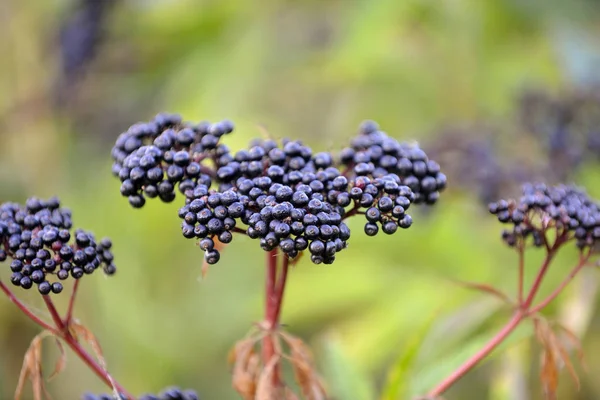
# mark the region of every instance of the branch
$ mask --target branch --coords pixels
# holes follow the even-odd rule
[[[544,277],[555,254],[553,250],[552,250],[547,253],[545,258],[533,284],[526,299],[522,305],[522,309],[528,309],[533,301],[540,287]]]
[[[35,323],[44,329],[56,334],[58,333],[56,329],[41,319],[37,316],[23,303],[22,303],[2,281],[0,281],[0,288],[6,295],[10,301],[14,304],[28,317]]]
[[[437,386],[428,393],[428,397],[435,398],[441,395],[478,364],[506,339],[516,328],[526,315],[523,311],[518,310],[511,319],[483,348],[464,363]]]
[[[581,255],[578,264],[573,268],[569,274],[558,286],[552,293],[538,304],[530,308],[527,315],[532,315],[537,313],[547,306],[551,302],[555,299],[581,270],[585,266],[591,255],[591,251],[588,251],[587,255]]]

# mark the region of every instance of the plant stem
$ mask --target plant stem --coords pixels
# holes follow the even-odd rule
[[[67,311],[66,315],[63,321],[64,325],[68,327],[72,321],[72,317],[75,301],[77,294],[78,289],[80,280],[76,279],[74,284],[73,289],[71,294]]]
[[[572,280],[577,274],[586,264],[589,259],[591,252],[590,252],[585,256],[581,256],[578,264],[573,268],[569,274],[557,287],[552,293],[538,304],[534,306],[529,308],[528,315],[532,315],[537,313],[547,306],[551,302],[557,297]]]
[[[284,255],[283,257],[281,274],[278,279],[276,284],[275,291],[276,307],[274,312],[276,321],[279,321],[280,316],[281,312],[281,308],[283,301],[283,296],[287,279],[287,275],[289,267],[289,258]]]
[[[531,305],[540,287],[544,277],[554,256],[554,251],[550,250],[547,254],[540,268],[533,284],[530,290],[526,299],[523,303],[521,307],[522,309],[527,310]]]
[[[487,356],[507,338],[517,327],[526,315],[522,310],[518,310],[511,319],[483,348],[464,363],[438,385],[428,393],[428,396],[434,398],[439,396],[449,389],[453,385],[473,368]]]
[[[41,327],[55,334],[57,333],[56,329],[51,326],[33,313],[24,303],[23,304],[1,280],[0,283],[0,289],[5,293],[9,300],[19,308],[21,312],[31,319],[35,323]]]
[[[64,333],[65,331],[65,326],[63,323],[62,319],[58,313],[51,299],[48,295],[43,295],[42,297],[47,307],[58,330]]]
[[[275,357],[275,347],[274,338],[272,333],[275,327],[276,323],[274,319],[274,304],[275,288],[277,265],[277,250],[273,250],[267,253],[266,265],[265,312],[265,318],[267,333],[263,339],[262,353],[263,361],[263,367],[269,364],[272,358]],[[274,387],[279,386],[279,375],[274,372],[278,369],[276,367],[272,376],[272,383]]]
[[[262,353],[263,361],[263,367],[275,362],[273,371],[271,385],[276,389],[281,387],[280,369],[276,361],[272,361],[274,357],[278,357],[277,352],[277,345],[274,333],[278,327],[281,308],[289,266],[289,260],[287,256],[276,249],[267,253],[266,266],[266,291],[265,320],[267,333],[263,339]],[[278,258],[282,258],[281,267],[281,271],[278,278],[277,270]]]
[[[521,307],[523,303],[524,279],[524,242],[519,247],[518,253],[519,257],[518,274],[518,297],[517,304]]]
[[[88,367],[109,387],[114,388],[128,399],[136,399],[131,395],[108,373],[108,371],[95,360],[90,355],[81,345],[78,340],[69,333],[67,333],[61,336],[66,343]]]
[[[115,388],[129,399],[135,399],[124,388],[109,375],[105,368],[98,364],[81,345],[77,339],[69,332],[68,325],[63,322],[50,297],[46,295],[42,296],[56,326],[57,327],[53,327],[34,314],[25,304],[21,302],[7,286],[0,280],[0,289],[4,292],[11,302],[15,304],[23,313],[39,326],[49,331],[58,338],[62,339],[93,372],[106,384],[110,387]]]
[[[554,256],[556,247],[552,247],[548,252],[538,271],[538,273],[525,301],[519,304],[519,308],[508,323],[478,352],[470,358],[453,372],[438,385],[427,394],[433,398],[441,395],[478,364],[506,339],[530,313],[529,309],[540,287],[544,277]],[[566,282],[565,285],[561,285],[561,290],[566,286]],[[521,272],[521,266],[519,266],[519,275]],[[521,257],[519,262],[521,265]]]

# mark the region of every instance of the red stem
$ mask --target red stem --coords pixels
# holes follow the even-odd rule
[[[51,315],[59,331],[59,336],[98,377],[107,385],[112,388],[116,388],[119,392],[123,394],[129,399],[135,399],[122,386],[111,377],[107,370],[96,361],[81,345],[76,337],[72,335],[68,324],[63,323],[63,320],[60,316],[49,295],[42,296]],[[75,286],[73,290],[77,290]]]
[[[77,279],[74,284],[73,289],[71,294],[67,311],[66,315],[63,321],[64,326],[69,326],[72,320],[72,317],[75,301],[77,294],[80,281],[81,280]]]
[[[561,293],[564,288],[568,285],[581,269],[585,266],[591,255],[591,251],[585,256],[581,256],[579,262],[572,270],[569,274],[558,286],[552,293],[538,304],[532,307],[528,311],[528,315],[532,315],[537,313],[547,306],[551,302]]]
[[[112,388],[116,388],[118,392],[124,395],[128,399],[136,399],[131,395],[108,373],[105,368],[100,365],[81,345],[77,339],[67,332],[62,338],[68,345],[89,368],[108,386]]]
[[[117,382],[111,377],[105,369],[94,360],[80,344],[78,340],[72,335],[68,329],[68,325],[63,322],[50,297],[46,295],[42,296],[56,326],[53,327],[35,315],[25,304],[20,301],[8,287],[0,280],[0,289],[4,292],[11,302],[15,304],[23,313],[39,326],[49,331],[58,338],[62,339],[103,382],[110,387],[115,388],[129,399],[135,398],[130,394]]]
[[[428,397],[434,398],[440,396],[486,357],[511,334],[527,314],[520,310],[514,314],[512,318],[482,349],[463,364],[450,375],[446,378],[438,385],[428,393]]]
[[[428,393],[428,396],[434,398],[441,395],[472,369],[477,365],[505,340],[530,313],[528,310],[540,287],[544,277],[554,256],[557,243],[547,254],[539,270],[535,280],[528,294],[526,299],[520,306],[511,319],[483,348],[464,363],[453,372],[438,385]]]
[[[276,249],[267,253],[266,266],[266,295],[265,318],[267,333],[263,340],[262,354],[264,366],[269,365],[273,357],[277,357],[277,345],[274,331],[278,328],[282,302],[289,265],[289,258]],[[281,386],[280,370],[279,365],[275,365],[272,377],[272,386],[277,389]],[[282,258],[282,270],[277,280],[277,263],[278,258]]]
[[[519,255],[518,276],[518,300],[517,304],[521,307],[523,303],[524,289],[524,243],[519,246],[518,255]]]
[[[48,295],[43,295],[42,297],[45,303],[55,324],[59,331],[64,332],[65,332],[65,325],[64,325],[62,320],[51,299]]]
[[[35,323],[44,329],[48,330],[55,334],[58,333],[55,328],[51,326],[47,323],[34,314],[24,303],[23,304],[1,280],[0,282],[0,288],[6,295],[10,301],[14,304],[28,317]]]
[[[275,289],[275,293],[276,305],[274,313],[274,320],[278,322],[280,317],[281,309],[283,301],[283,296],[287,279],[287,276],[289,268],[289,258],[284,255],[283,257],[281,274],[277,282]]]
[[[522,305],[522,309],[527,310],[531,305],[540,287],[544,277],[554,256],[554,251],[550,250],[547,254],[545,258],[533,284],[526,299]]]

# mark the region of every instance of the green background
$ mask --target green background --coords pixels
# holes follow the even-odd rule
[[[444,137],[444,127],[486,121],[519,138],[522,133],[515,122],[516,96],[523,87],[540,86],[554,93],[586,86],[598,78],[600,5],[597,1],[487,0],[388,0],[236,1],[232,0],[116,1],[104,24],[105,32],[93,58],[78,79],[62,76],[56,35],[72,13],[72,2],[3,0],[0,9],[0,193],[2,201],[24,201],[25,197],[58,195],[73,212],[75,225],[112,238],[119,273],[110,279],[98,274],[83,279],[76,315],[100,340],[112,374],[132,393],[155,392],[170,384],[197,389],[204,399],[235,399],[226,358],[229,350],[261,317],[264,252],[249,238],[237,237],[205,279],[201,279],[202,252],[180,234],[176,203],[167,205],[152,200],[143,210],[132,210],[119,193],[119,182],[110,175],[110,149],[118,134],[136,121],[147,120],[160,111],[180,112],[188,121],[233,119],[237,130],[224,141],[235,151],[266,130],[275,138],[300,138],[317,151],[343,148],[364,118],[377,120],[385,131],[401,140],[418,140],[426,150]],[[384,388],[405,399],[423,393],[483,344],[511,313],[497,301],[454,284],[452,279],[492,283],[514,294],[516,255],[501,244],[500,227],[472,190],[455,188],[445,192],[436,208],[413,212],[414,227],[391,236],[364,237],[361,221],[352,221],[353,234],[348,247],[331,266],[316,266],[304,259],[291,273],[282,319],[288,329],[310,343],[333,398],[344,400],[377,399]],[[509,349],[468,376],[448,394],[447,399],[535,399],[543,397],[538,380],[539,349],[527,327],[514,334]],[[590,268],[550,310],[582,337],[588,370],[579,370],[583,387],[578,391],[563,370],[558,399],[600,399],[600,358],[600,314],[596,311],[599,271]],[[38,329],[0,297],[0,398],[12,398],[23,354]],[[104,392],[102,384],[70,353],[66,371],[48,385],[56,399],[77,399],[85,391]],[[498,149],[500,159],[541,157],[538,146],[526,140],[516,152]],[[575,261],[575,251],[567,251],[550,272],[548,283],[558,283]],[[588,163],[574,179],[599,195],[595,162]],[[42,304],[35,292],[16,291],[23,300],[41,310]],[[58,354],[49,341],[44,353],[49,373]],[[530,279],[542,254],[534,251],[527,261]],[[6,281],[10,273],[7,265],[0,269],[0,278]],[[398,375],[388,383],[388,373],[395,365]],[[475,140],[480,132],[474,128],[470,133]],[[64,295],[57,302],[64,308]]]

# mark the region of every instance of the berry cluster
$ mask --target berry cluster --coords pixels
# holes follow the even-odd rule
[[[40,294],[59,293],[64,289],[59,281],[49,282],[50,276],[54,276],[59,280],[65,280],[70,276],[75,279],[80,279],[83,275],[92,273],[101,266],[106,274],[113,275],[116,270],[113,260],[110,240],[106,239],[97,242],[91,233],[79,229],[71,233],[72,223],[70,210],[62,208],[58,199],[41,200],[37,198],[29,198],[24,206],[14,203],[5,203],[0,206],[0,263],[10,257],[12,274],[10,280],[16,286],[29,289],[36,284]]]
[[[176,184],[182,195],[191,192],[199,184],[210,186],[212,170],[202,164],[206,159],[219,167],[223,155],[229,154],[229,149],[224,145],[219,143],[220,137],[233,131],[233,123],[226,121],[212,124],[205,122],[194,124],[183,122],[180,116],[173,114],[159,114],[151,122],[135,124],[119,136],[112,150],[113,163],[113,174],[121,179],[121,194],[129,199],[130,204],[137,209],[143,207],[146,197],[151,198],[159,197],[164,202],[174,201]]]
[[[236,231],[259,241],[261,248],[268,252],[278,248],[292,259],[307,248],[314,263],[333,263],[336,253],[346,248],[351,232],[343,220],[355,214],[365,214],[367,221],[364,232],[373,237],[380,229],[387,234],[395,233],[398,227],[409,228],[413,220],[406,212],[412,202],[434,204],[447,181],[438,164],[430,160],[419,147],[399,143],[380,131],[375,123],[367,122],[362,125],[360,135],[338,156],[327,152],[315,153],[300,141],[283,140],[281,144],[273,140],[254,140],[248,148],[233,153],[219,141],[221,135],[233,131],[233,125],[227,121],[215,124],[183,124],[178,116],[159,114],[152,123],[135,125],[119,137],[113,150],[114,172],[122,181],[121,192],[135,208],[143,206],[145,197],[160,197],[164,202],[175,199],[174,185],[179,182],[179,190],[185,197],[185,205],[179,209],[183,237],[199,240],[199,246],[205,253],[205,261],[211,265],[219,261],[220,255],[215,242],[230,243]]]
[[[446,177],[440,170],[439,164],[427,157],[426,153],[415,144],[401,143],[380,130],[378,124],[372,121],[366,121],[361,124],[359,135],[353,139],[350,146],[343,149],[339,155],[341,163],[351,172],[351,176],[365,176],[373,178],[380,178],[392,174],[400,178],[400,184],[410,187],[414,194],[414,202],[418,204],[422,203],[433,204],[438,200],[440,191],[446,187]]]
[[[521,197],[518,201],[512,200],[500,200],[489,205],[490,212],[496,216],[500,222],[513,224],[512,230],[503,232],[503,239],[508,245],[513,246],[531,236],[535,246],[547,245],[546,232],[551,229],[556,231],[557,240],[565,241],[574,237],[579,248],[591,247],[600,237],[600,208],[598,204],[588,197],[587,193],[576,187],[567,185],[549,186],[542,184],[525,184],[523,188]]]
[[[145,394],[139,397],[138,400],[200,400],[198,394],[193,390],[185,390],[175,387],[171,387],[164,390],[159,395],[149,394]],[[102,394],[98,395],[87,393],[82,396],[82,400],[128,400],[122,394],[119,399],[112,394]]]

